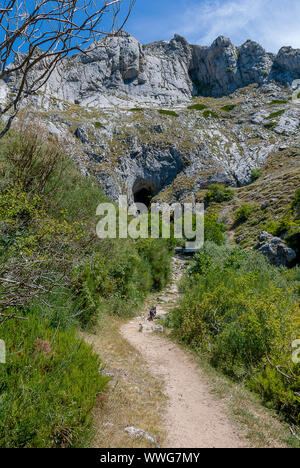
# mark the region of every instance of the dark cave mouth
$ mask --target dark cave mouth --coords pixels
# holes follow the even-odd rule
[[[134,202],[137,203],[141,203],[149,207],[151,203],[151,201],[154,195],[153,191],[149,188],[143,187],[138,190],[135,191],[133,195],[134,195]]]

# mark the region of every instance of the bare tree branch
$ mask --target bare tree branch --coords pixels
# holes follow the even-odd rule
[[[101,46],[100,40],[105,37],[117,35],[124,26],[136,0],[127,0],[126,7],[119,24],[118,20],[123,12],[121,8],[122,0],[58,0],[49,2],[48,0],[7,0],[2,3],[0,11],[0,80],[7,81],[13,72],[18,78],[15,93],[5,104],[0,105],[0,117],[8,115],[5,127],[0,134],[0,139],[6,134],[19,109],[20,103],[24,98],[37,92],[47,81],[60,62],[71,53],[84,51],[88,47],[90,51]]]

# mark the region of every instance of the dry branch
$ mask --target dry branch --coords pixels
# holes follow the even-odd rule
[[[48,0],[5,0],[0,11],[0,80],[6,81],[12,73],[17,77],[14,96],[0,106],[0,117],[7,115],[7,119],[5,127],[0,134],[1,139],[9,129],[13,120],[18,112],[21,103],[24,98],[37,92],[47,81],[60,62],[72,52],[84,52],[87,48],[91,50],[101,46],[100,40],[105,37],[117,35],[124,26],[136,0],[127,0],[127,5],[124,15],[121,9],[122,0],[58,0],[49,2]]]

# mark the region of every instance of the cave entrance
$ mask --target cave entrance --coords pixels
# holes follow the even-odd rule
[[[148,207],[150,206],[152,198],[153,198],[153,193],[151,189],[143,187],[144,188],[142,188],[134,193],[134,202],[137,203],[142,203]]]
[[[150,206],[153,196],[157,193],[152,183],[151,182],[141,178],[140,178],[135,181],[132,191],[133,195],[133,199],[135,203],[142,203],[148,207]]]

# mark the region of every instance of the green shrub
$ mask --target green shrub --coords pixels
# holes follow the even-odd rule
[[[291,358],[291,343],[300,336],[300,312],[295,293],[298,284],[295,275],[285,274],[285,270],[280,270],[270,265],[264,257],[257,252],[206,243],[194,259],[187,276],[183,279],[179,289],[183,292],[183,297],[179,305],[171,314],[169,322],[178,338],[191,347],[208,356],[212,364],[234,379],[243,380],[253,390],[260,393],[268,405],[282,412],[294,423],[299,423],[300,399],[298,393],[300,379],[299,366],[293,364]]]
[[[269,232],[275,236],[279,237],[292,231],[293,229],[298,227],[298,225],[293,218],[292,213],[290,210],[288,213],[287,213],[278,220],[276,221],[272,221],[268,222],[265,226],[265,230]]]
[[[207,192],[205,196],[205,202],[207,203],[214,202],[219,203],[232,200],[234,197],[234,190],[221,184],[212,184]]]
[[[149,263],[153,285],[153,290],[158,290],[162,289],[166,286],[170,279],[171,275],[171,252],[168,240],[167,241],[152,239],[140,239],[137,244],[139,255]],[[145,289],[142,283],[140,286],[141,290]]]
[[[0,376],[0,447],[71,447],[84,445],[87,434],[93,433],[88,427],[96,395],[105,387],[107,381],[99,373],[100,360],[77,335],[77,328],[93,326],[100,314],[133,315],[149,291],[165,286],[170,276],[171,251],[169,242],[156,240],[147,249],[134,241],[112,240],[100,240],[94,235],[96,205],[107,200],[94,180],[82,176],[74,164],[57,150],[57,142],[44,140],[29,132],[10,132],[9,138],[1,142],[0,153],[0,276],[9,280],[0,283],[0,312],[27,316],[28,321],[0,320],[1,339],[5,339],[8,349],[8,362]],[[22,172],[23,157],[29,163]]]
[[[100,129],[100,128],[104,129],[105,128],[104,125],[97,121],[95,123],[94,121],[94,126],[96,129]]]
[[[16,183],[21,183],[25,192],[34,192],[40,196],[47,196],[57,190],[58,185],[61,181],[63,172],[67,166],[65,158],[57,141],[52,137],[46,134],[45,130],[33,126],[22,128],[16,131],[10,131],[6,138],[2,143],[1,152],[2,165],[1,170],[3,176],[3,180],[8,186],[11,182]]]
[[[235,211],[234,216],[236,221],[239,222],[243,222],[249,219],[249,218],[253,212],[254,210],[255,212],[256,206],[252,203],[247,203],[242,205]]]
[[[288,103],[288,100],[274,100],[272,101],[268,104],[272,106],[275,105],[280,104],[284,104]]]
[[[162,115],[172,116],[175,117],[179,117],[179,113],[178,115],[175,111],[167,110],[161,110],[163,109],[157,111]]]
[[[222,245],[224,242],[224,231],[226,230],[226,226],[222,223],[218,222],[218,215],[216,214],[206,214],[204,220],[204,237],[205,241],[208,241],[213,242],[218,245]]]
[[[206,105],[202,104],[194,104],[196,105],[192,105],[187,108],[190,110],[196,110],[200,111],[206,109],[207,107]]]
[[[251,176],[251,181],[254,182],[260,178],[262,174],[262,169],[254,169],[250,171],[252,172],[251,173],[250,178]]]
[[[224,111],[229,112],[233,110],[235,110],[233,109],[237,106],[233,104],[231,105],[226,105],[220,108]]]
[[[7,349],[7,364],[2,366],[0,376],[0,447],[5,448],[38,448],[73,447],[80,446],[84,443],[91,428],[91,410],[95,402],[96,394],[104,389],[107,383],[108,379],[99,374],[99,369],[102,365],[98,356],[94,354],[91,348],[78,336],[74,330],[64,331],[51,329],[46,321],[39,318],[35,315],[29,315],[27,321],[9,321],[1,326],[1,338],[5,340]]]
[[[277,125],[277,123],[275,122],[269,122],[271,123],[264,124],[264,128],[268,129],[272,129],[276,127]]]
[[[210,110],[207,110],[203,112],[203,117],[208,118],[215,118],[215,119],[219,118],[218,114],[217,114],[214,112]]]
[[[294,199],[292,203],[292,208],[295,210],[296,216],[299,220],[300,216],[300,188],[298,188],[295,193],[295,195]]]
[[[265,118],[268,119],[272,119],[280,116],[284,114],[285,112],[284,108],[283,110],[280,110],[276,112],[272,113],[267,117]]]

